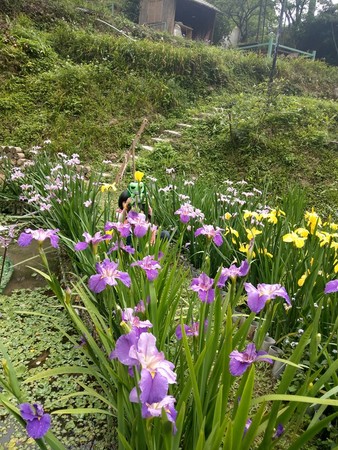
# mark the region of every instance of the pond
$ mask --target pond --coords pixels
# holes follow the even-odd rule
[[[64,365],[81,364],[80,358],[82,351],[63,334],[67,332],[75,341],[79,340],[68,317],[56,299],[48,291],[45,279],[40,275],[35,273],[32,268],[43,271],[36,242],[27,247],[20,247],[16,244],[10,245],[7,254],[14,266],[14,271],[0,298],[0,338],[4,344],[22,380],[44,370]],[[84,450],[95,449],[102,450],[108,448],[102,440],[107,426],[104,416],[83,415],[79,416],[52,416],[52,431],[69,450]],[[62,401],[63,396],[79,390],[78,380],[90,385],[94,382],[82,376],[78,378],[63,376],[43,380],[24,386],[28,401],[34,400],[43,404],[47,412],[67,407],[100,407],[101,405],[91,399],[78,397],[73,400]],[[32,450],[38,448],[34,440],[28,438],[24,429],[0,407],[0,450]],[[54,273],[58,271],[59,257],[56,250],[47,246],[44,251],[47,253],[50,266]],[[37,317],[29,314],[35,312],[47,317]]]
[[[33,270],[34,268],[43,271],[43,269],[38,252],[38,245],[36,241],[33,241],[32,244],[26,247],[21,247],[16,244],[11,244],[8,249],[7,257],[12,263],[14,267],[14,270],[10,280],[7,284],[3,292],[3,294],[9,295],[14,289],[33,289],[46,286],[46,282],[44,278]],[[59,263],[58,254],[56,250],[51,247],[46,245],[44,249],[48,256],[49,263],[52,271],[58,271]],[[0,254],[3,255],[4,251],[2,248]]]

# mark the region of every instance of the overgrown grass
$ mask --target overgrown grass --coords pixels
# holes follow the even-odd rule
[[[158,178],[163,179],[165,174],[163,167],[174,167],[177,173],[183,173],[203,178],[205,184],[216,189],[227,178],[238,180],[244,179],[261,190],[268,190],[271,198],[286,195],[294,185],[304,191],[308,207],[316,206],[325,214],[337,215],[336,206],[338,199],[338,171],[335,138],[337,134],[337,104],[330,100],[320,100],[307,97],[286,96],[278,91],[276,86],[275,95],[272,101],[267,100],[266,85],[256,86],[256,95],[230,94],[214,97],[207,110],[212,115],[201,117],[199,121],[190,119],[197,111],[190,111],[185,120],[193,127],[181,131],[182,137],[169,143],[157,144],[154,153],[144,152],[138,162],[140,169],[153,172]]]
[[[322,202],[321,193],[325,193],[325,201],[332,205],[336,202],[336,187],[332,181],[336,179],[335,146],[329,143],[337,136],[337,106],[330,100],[338,83],[338,70],[318,61],[279,59],[271,98],[266,100],[266,84],[272,61],[256,54],[231,51],[171,38],[155,42],[143,39],[144,27],[128,26],[128,22],[120,16],[112,16],[107,1],[94,2],[89,0],[80,5],[93,10],[93,14],[85,14],[75,9],[78,5],[73,0],[39,1],[5,0],[0,21],[3,34],[0,40],[0,115],[1,121],[0,144],[20,146],[26,151],[33,145],[39,145],[46,139],[52,139],[51,152],[77,153],[95,167],[103,158],[119,162],[123,153],[129,146],[144,117],[150,122],[143,139],[152,137],[168,124],[188,120],[192,108],[203,110],[217,106],[224,110],[197,126],[172,148],[163,146],[140,162],[141,166],[156,172],[157,168],[173,164],[186,173],[204,173],[207,180],[214,182],[230,176],[235,179],[245,178],[259,184],[274,183],[271,193],[281,195],[292,181],[311,193],[310,202],[318,204]],[[100,16],[138,37],[132,41],[96,21]]]

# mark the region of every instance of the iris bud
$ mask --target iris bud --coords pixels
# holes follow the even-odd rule
[[[6,359],[2,359],[2,363],[3,369],[4,371],[6,376],[9,377],[9,373],[8,364]]]
[[[65,303],[69,305],[71,302],[71,290],[68,286],[64,291]]]
[[[129,334],[131,332],[132,328],[124,321],[123,320],[120,324],[120,325],[125,333],[125,334]]]

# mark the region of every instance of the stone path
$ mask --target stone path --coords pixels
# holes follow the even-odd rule
[[[225,109],[214,107],[212,112],[201,112],[195,115],[188,117],[186,122],[179,122],[175,125],[174,129],[166,129],[161,132],[158,136],[152,137],[149,139],[154,142],[154,145],[148,144],[139,144],[137,149],[142,150],[149,152],[156,150],[156,143],[177,143],[181,137],[184,137],[185,133],[190,131],[197,126],[197,123],[211,118],[216,114],[222,113]]]

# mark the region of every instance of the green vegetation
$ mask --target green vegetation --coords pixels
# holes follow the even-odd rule
[[[290,191],[293,186],[298,186],[305,192],[307,208],[314,206],[327,214],[336,214],[336,205],[338,201],[338,169],[335,138],[337,131],[337,106],[332,100],[322,100],[306,97],[278,95],[267,105],[264,93],[266,86],[255,87],[255,94],[225,94],[208,106],[209,115],[200,117],[199,121],[186,119],[193,127],[179,130],[184,136],[180,139],[174,139],[170,142],[156,144],[154,153],[144,152],[138,162],[139,168],[147,172],[155,173],[163,179],[164,171],[157,168],[172,167],[179,173],[186,173],[203,179],[204,183],[211,186],[218,186],[226,178],[239,181],[243,179],[262,190],[267,190],[271,198],[282,196]],[[191,118],[194,111],[190,111]]]
[[[42,289],[32,291],[24,290],[18,290],[9,296],[0,296],[0,312],[1,340],[8,352],[20,380],[38,374],[47,369],[66,364],[76,363],[81,365],[81,354],[80,337],[76,334],[68,317],[50,294]],[[48,379],[29,383],[24,386],[25,394],[28,401],[38,401],[44,403],[48,409],[59,409],[71,404],[75,407],[101,407],[101,402],[84,396],[75,397],[70,401],[68,395],[82,390],[80,382],[94,387],[92,380],[83,375],[78,374],[74,376],[52,377]],[[98,447],[104,448],[105,423],[100,416],[94,417],[80,415],[65,421],[62,417],[55,417],[53,421],[54,425],[53,429],[58,438],[62,440],[68,449],[78,450],[82,446],[95,441]],[[28,450],[37,448],[34,440],[29,439],[24,429],[14,422],[1,405],[0,410],[0,448],[23,449]],[[98,425],[100,430],[98,434]]]
[[[270,69],[270,61],[262,56],[234,51],[227,51],[150,32],[129,22],[120,16],[112,16],[107,2],[85,2],[82,6],[90,8],[95,14],[86,14],[76,9],[76,4],[69,0],[24,2],[17,0],[3,4],[0,25],[3,32],[0,42],[0,115],[1,119],[0,144],[21,146],[26,153],[32,145],[40,145],[46,139],[52,139],[51,152],[75,152],[96,167],[105,158],[118,163],[145,116],[151,121],[143,138],[149,139],[170,124],[189,119],[189,115],[217,106],[225,110],[188,133],[174,148],[182,169],[199,173],[207,166],[207,179],[215,179],[230,172],[234,178],[249,177],[259,182],[266,175],[277,181],[281,188],[289,182],[290,170],[294,181],[312,191],[311,201],[322,202],[317,193],[328,189],[328,203],[335,204],[332,182],[335,178],[335,145],[330,143],[337,133],[337,105],[330,100],[338,83],[338,70],[319,62],[280,59],[272,94],[268,100],[266,83]],[[171,159],[161,151],[161,155],[149,155],[144,166],[156,171],[163,166],[160,158]],[[134,40],[129,39],[96,20],[99,16],[125,30]],[[231,108],[232,136],[229,136],[229,104]],[[323,186],[313,193],[314,182]],[[158,168],[154,163],[159,160]]]
[[[107,439],[107,447],[144,449],[173,448],[224,448],[236,450],[251,448],[332,448],[336,439],[337,409],[337,231],[336,216],[338,172],[337,157],[338,106],[334,96],[338,83],[338,68],[301,59],[279,58],[274,84],[267,86],[272,61],[259,54],[223,50],[153,32],[111,13],[111,1],[41,0],[3,0],[0,11],[0,145],[20,146],[33,164],[18,169],[7,159],[1,159],[1,199],[6,205],[21,202],[30,213],[20,225],[48,229],[53,247],[59,239],[63,261],[61,281],[50,269],[40,240],[39,250],[50,292],[17,292],[10,299],[0,296],[1,357],[5,359],[0,374],[0,402],[26,427],[17,409],[20,402],[40,402],[52,416],[52,430],[36,443],[41,448],[63,449],[57,438],[70,450],[93,439]],[[141,142],[150,144],[168,128],[181,132],[181,136],[155,145],[155,151],[138,150],[137,168],[159,178],[160,183],[146,181],[157,224],[171,231],[171,243],[157,237],[152,244],[149,223],[138,226],[147,234],[137,237],[135,227],[130,250],[114,225],[115,197],[104,189],[102,172],[115,169],[103,160],[119,163],[145,116],[150,120]],[[158,398],[143,402],[143,413],[162,417],[143,419],[140,401],[130,402],[130,391],[160,374],[156,365],[142,374],[135,363],[133,378],[128,371],[130,347],[111,355],[139,320],[151,321],[129,339],[157,339],[154,354],[161,350],[170,378]],[[254,357],[245,372],[229,371],[229,363],[250,343],[260,349],[268,332],[282,349],[285,373],[273,388],[267,385],[274,380]],[[249,295],[262,283],[272,295],[260,305]],[[180,220],[177,209],[188,200],[189,223]],[[117,6],[135,14],[135,4],[131,1]],[[171,417],[173,404],[166,394],[176,397],[177,418]],[[104,19],[127,34],[123,35],[96,19]],[[28,245],[32,230],[26,230],[20,244]],[[259,323],[256,335],[249,332],[254,318]],[[166,399],[166,410],[156,410],[156,403]],[[90,176],[74,154],[93,169]],[[44,146],[36,158],[31,151],[34,146]],[[275,434],[280,423],[285,431],[280,437]],[[177,433],[173,435],[171,421],[176,421]],[[97,441],[97,450],[105,448],[105,443]],[[30,448],[19,436],[21,448]],[[169,177],[164,168],[174,169]],[[191,126],[179,129],[179,122]]]
[[[52,429],[35,441],[41,449],[65,450],[70,436],[77,450],[79,439],[71,433],[79,428],[69,417],[95,414],[98,421],[114,421],[115,427],[108,424],[106,439],[110,449],[118,442],[121,449],[196,448],[259,449],[288,447],[294,450],[323,441],[322,449],[331,450],[337,437],[337,327],[337,222],[325,221],[314,211],[303,212],[303,192],[294,190],[282,204],[267,206],[265,194],[241,181],[221,183],[216,194],[201,183],[169,173],[168,180],[175,188],[163,187],[152,181],[146,188],[158,222],[171,231],[171,241],[161,239],[159,232],[153,242],[150,224],[138,210],[136,201],[126,224],[106,222],[107,207],[99,198],[99,178],[91,180],[93,188],[86,191],[77,158],[61,155],[54,163],[42,154],[36,157],[34,168],[26,167],[22,179],[32,195],[31,228],[20,234],[18,244],[25,247],[36,239],[46,281],[55,296],[46,301],[38,299],[39,306],[49,305],[51,312],[38,309],[27,312],[27,297],[35,303],[36,294],[20,296],[4,307],[6,326],[10,331],[13,320],[36,331],[24,341],[26,353],[33,341],[38,349],[28,366],[34,373],[19,365],[22,360],[16,353],[16,333],[6,333],[0,339],[0,351],[5,361],[0,376],[0,403],[26,427],[25,421],[18,413],[18,404],[39,401],[52,417]],[[43,245],[46,239],[54,247],[61,246],[64,261],[61,280],[52,272]],[[261,361],[255,350],[266,346],[266,338],[275,338],[283,359]],[[285,364],[279,382],[274,384],[264,366],[268,364]],[[45,381],[50,379],[64,385],[67,393],[60,399]],[[68,338],[62,342],[71,350],[64,358],[62,351],[51,351],[61,334]],[[59,431],[59,416],[67,418],[68,429],[61,429],[61,442],[56,441]],[[131,247],[126,246],[125,230],[136,223],[131,235]],[[47,335],[50,348],[33,340]],[[46,350],[57,358],[44,363]],[[49,191],[49,207],[40,208]],[[67,203],[79,206],[72,216]],[[160,384],[153,394],[148,383]],[[79,382],[79,373],[89,376],[85,382]],[[63,378],[71,373],[75,386]],[[80,337],[82,346],[74,352]],[[135,386],[143,396],[136,397]],[[45,230],[34,230],[39,223]],[[38,313],[39,323],[32,325]],[[93,448],[104,449],[104,443]]]

